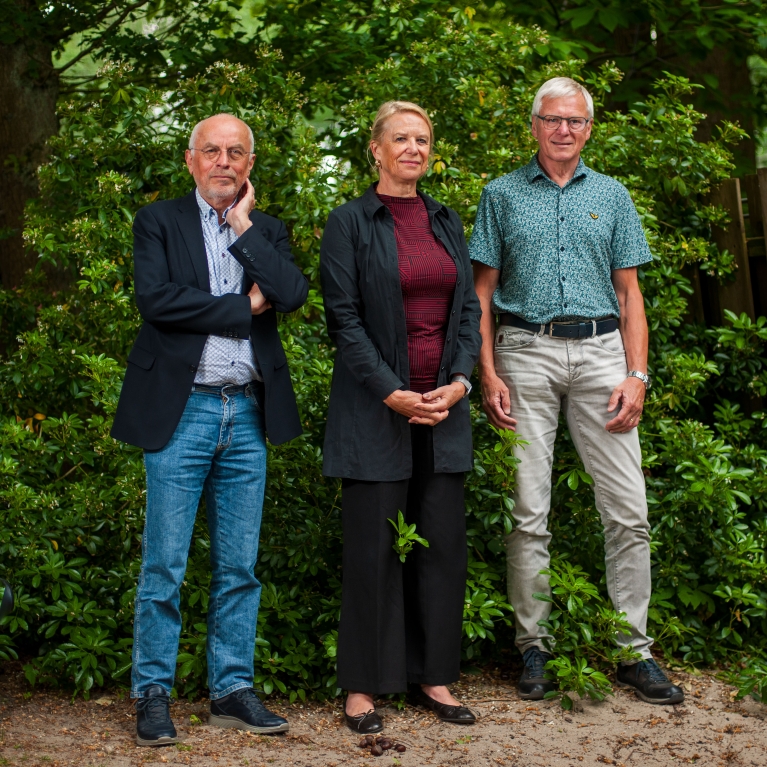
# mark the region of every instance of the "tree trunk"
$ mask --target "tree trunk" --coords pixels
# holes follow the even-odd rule
[[[18,42],[10,45],[0,44],[0,166],[0,280],[4,288],[13,288],[20,285],[24,275],[37,261],[36,255],[28,252],[23,243],[22,236],[25,202],[37,193],[37,169],[44,158],[47,139],[57,132],[56,102],[58,93],[58,80],[52,66],[52,51],[50,47],[32,42]]]
[[[723,120],[737,121],[749,136],[733,148],[737,168],[733,173],[734,177],[755,173],[756,163],[756,146],[753,138],[755,126],[754,117],[757,106],[754,102],[755,98],[746,57],[739,51],[734,53],[721,48],[713,48],[703,62],[696,63],[694,68],[687,75],[691,80],[705,85],[705,90],[695,97],[697,107],[707,114],[706,120],[701,124],[696,135],[697,140],[707,141],[716,134],[715,126]],[[715,88],[707,84],[704,75],[713,76],[719,82]]]

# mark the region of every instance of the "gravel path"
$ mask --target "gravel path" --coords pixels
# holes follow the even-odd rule
[[[687,689],[687,702],[677,707],[652,706],[621,689],[601,703],[577,702],[574,711],[564,712],[557,703],[520,701],[509,674],[500,672],[466,675],[454,689],[458,698],[470,705],[481,718],[472,728],[442,724],[427,712],[407,706],[402,712],[382,702],[379,709],[385,719],[386,735],[407,746],[407,752],[376,757],[358,747],[358,739],[342,723],[340,703],[293,705],[274,700],[268,705],[289,719],[292,728],[287,735],[266,737],[206,726],[207,701],[177,703],[171,710],[182,740],[178,746],[152,749],[135,747],[132,703],[114,693],[96,693],[91,701],[72,700],[65,694],[48,691],[29,691],[17,666],[7,666],[0,687],[0,764],[22,767],[131,767],[148,763],[168,763],[201,767],[324,767],[390,765],[414,766],[513,765],[520,767],[575,767],[606,764],[627,767],[688,764],[734,767],[767,767],[767,707],[750,699],[735,702],[733,690],[710,676],[673,675]]]

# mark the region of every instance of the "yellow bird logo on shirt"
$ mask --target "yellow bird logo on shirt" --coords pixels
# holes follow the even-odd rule
[[[589,214],[591,218],[595,220],[599,218],[598,214],[591,212]]]

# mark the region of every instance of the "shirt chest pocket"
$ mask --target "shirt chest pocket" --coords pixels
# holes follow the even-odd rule
[[[596,206],[588,206],[585,210],[581,211],[574,217],[576,222],[576,236],[580,238],[582,242],[597,246],[599,250],[606,251],[610,248],[614,223],[611,215],[601,210]]]

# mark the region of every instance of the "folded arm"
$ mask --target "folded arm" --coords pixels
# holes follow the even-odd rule
[[[246,179],[246,192],[237,204],[229,212],[226,219],[238,237],[229,250],[243,268],[246,274],[258,287],[266,302],[279,312],[287,313],[297,310],[305,303],[308,293],[308,282],[301,272],[295,265],[285,225],[279,220],[274,244],[270,242],[261,232],[251,218],[254,205],[254,189],[250,181]]]
[[[134,221],[134,280],[136,304],[143,319],[152,324],[166,329],[227,337],[246,338],[250,335],[251,317],[251,299],[246,295],[229,294],[217,297],[206,291],[186,285],[180,285],[171,281],[168,267],[165,238],[151,210],[149,207],[139,210]]]

